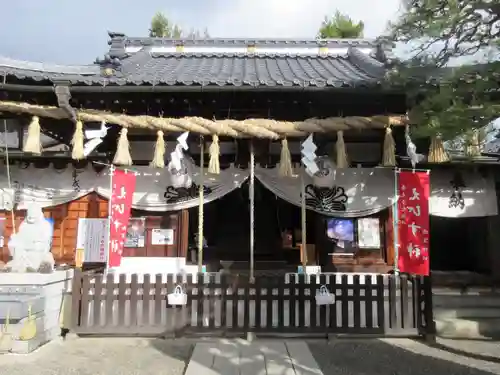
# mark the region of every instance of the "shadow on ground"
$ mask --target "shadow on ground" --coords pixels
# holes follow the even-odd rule
[[[462,357],[461,361],[466,362],[461,364],[459,359],[452,361],[431,356],[433,351],[436,355],[436,349],[424,346],[430,352],[418,353],[377,340],[365,340],[361,341],[339,340],[328,344],[314,343],[309,344],[312,353],[322,370],[324,374],[374,375],[400,374],[411,375],[447,374],[462,375],[481,375],[500,374],[500,366],[493,364],[492,369],[484,370],[470,367],[466,363],[468,357]]]
[[[404,345],[395,345],[376,339],[355,340],[347,339],[341,339],[330,342],[309,342],[309,347],[323,374],[374,375],[400,374],[405,375],[451,374],[456,375],[483,375],[500,374],[500,359],[494,356],[495,343],[489,344],[493,355],[485,354],[478,343],[470,342],[463,342],[464,351],[458,346],[445,345],[441,343],[432,346],[410,340],[406,340]],[[166,356],[185,361],[186,367],[195,344],[199,342],[208,342],[203,340],[172,340],[152,339],[149,344]],[[251,373],[255,369],[255,375],[262,375],[258,368],[257,363],[247,363],[247,372]],[[229,352],[222,354],[223,360],[230,362],[234,359]],[[313,374],[313,370],[298,364],[304,374]],[[468,350],[469,345],[478,345],[476,352]],[[284,363],[284,359],[274,357],[275,361]],[[258,362],[257,358],[250,357],[246,360]],[[219,346],[214,341],[214,350]],[[486,361],[479,365],[477,361]]]
[[[445,341],[443,341],[432,344],[428,344],[429,347],[444,351],[455,355],[460,356],[471,359],[485,361],[500,364],[500,341],[496,340],[495,341],[489,340],[460,340],[448,339]],[[496,343],[497,347],[497,356],[491,355],[485,352],[479,353],[470,351],[472,347],[480,346],[485,343],[491,344]],[[467,345],[467,349],[458,347],[452,344],[455,342],[467,343],[463,346]]]
[[[191,340],[175,340],[163,339],[157,338],[159,339],[151,339],[149,342],[150,346],[166,356],[177,359],[184,362],[184,368],[182,374],[184,374],[194,349],[196,342]]]

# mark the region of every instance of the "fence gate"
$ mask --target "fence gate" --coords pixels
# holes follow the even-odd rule
[[[383,336],[397,335],[410,336],[434,334],[432,311],[432,295],[430,278],[399,275],[378,275],[338,274],[270,276],[257,277],[254,283],[249,283],[247,278],[218,274],[180,275],[105,275],[76,272],[73,287],[72,330],[78,334],[112,335],[173,336],[199,335],[206,336],[242,336],[249,332],[259,335],[274,335],[287,334],[306,335],[351,334],[362,335],[367,334]],[[167,303],[167,295],[173,292],[178,285],[187,295],[187,305],[173,306]],[[316,305],[316,294],[322,284],[335,298],[335,303],[330,305]]]

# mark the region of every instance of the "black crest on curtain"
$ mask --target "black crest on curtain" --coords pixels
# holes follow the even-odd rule
[[[199,195],[199,185],[192,183],[191,187],[187,188],[183,187],[176,188],[172,186],[168,186],[164,194],[164,197],[167,203],[171,204],[185,202],[193,199],[197,199]],[[212,193],[213,189],[204,185],[203,188],[205,196]]]
[[[311,184],[305,185],[305,202],[307,206],[317,211],[328,213],[343,212],[347,210],[347,203],[348,199],[343,186],[333,186],[332,188],[320,187]]]

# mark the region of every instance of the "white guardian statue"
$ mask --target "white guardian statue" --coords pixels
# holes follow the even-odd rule
[[[48,269],[53,270],[55,262],[52,254],[50,250],[53,230],[51,224],[45,220],[42,209],[37,203],[32,203],[28,206],[25,220],[22,222],[17,233],[12,235],[10,240],[8,246],[12,259],[7,265],[11,272],[17,272],[38,271],[41,265]]]

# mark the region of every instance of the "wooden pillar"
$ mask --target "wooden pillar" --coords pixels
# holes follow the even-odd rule
[[[180,222],[179,229],[180,233],[179,238],[179,248],[178,257],[185,257],[187,256],[189,241],[189,209],[183,209],[180,213]]]

